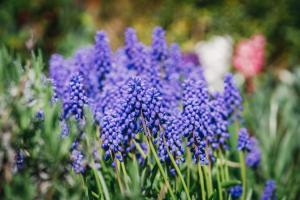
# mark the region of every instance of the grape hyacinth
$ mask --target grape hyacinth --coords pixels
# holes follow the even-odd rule
[[[227,140],[229,139],[228,124],[228,120],[226,110],[224,107],[224,100],[223,96],[219,93],[215,93],[213,98],[209,103],[209,108],[210,112],[209,119],[209,128],[208,141],[212,148],[215,149],[221,147],[224,149],[228,149]]]
[[[152,48],[151,55],[152,59],[151,60],[156,63],[158,63],[162,62],[166,60],[168,56],[168,49],[165,37],[165,31],[160,27],[155,27],[152,34]]]
[[[135,30],[131,28],[128,28],[125,33],[125,49],[124,49],[126,57],[127,57],[126,64],[126,65],[129,70],[136,70],[138,74],[141,74],[143,71],[148,62],[146,61],[145,54],[147,58],[147,52],[146,54],[145,48],[138,40]]]
[[[63,121],[60,121],[61,135],[62,139],[63,138],[69,135],[69,128],[67,122],[65,120],[61,120]]]
[[[240,152],[241,151],[247,152],[246,159],[245,161],[247,166],[252,168],[256,168],[259,164],[261,159],[261,155],[260,150],[257,143],[256,139],[254,137],[250,137],[250,136],[246,128],[241,128],[238,132],[238,141],[237,148]]]
[[[246,169],[244,164],[256,170],[261,160],[261,154],[258,143],[255,138],[250,136],[246,128],[241,128],[238,132],[237,148],[239,151],[241,164],[237,163],[229,146],[234,138],[229,133],[234,122],[241,117],[242,107],[242,97],[234,82],[232,74],[227,74],[224,78],[224,91],[210,92],[202,69],[197,61],[187,61],[182,55],[179,45],[175,44],[168,46],[164,30],[159,26],[153,30],[151,46],[148,46],[139,41],[134,29],[128,28],[125,33],[125,45],[113,52],[109,44],[108,38],[102,30],[96,33],[94,46],[79,48],[71,58],[65,58],[57,54],[53,55],[50,62],[50,76],[54,90],[55,101],[60,100],[63,105],[60,119],[61,137],[64,138],[70,135],[69,125],[75,122],[77,134],[70,150],[70,165],[76,173],[83,174],[91,170],[88,166],[95,166],[103,176],[104,181],[108,180],[107,176],[115,172],[120,191],[131,192],[131,171],[127,174],[127,166],[131,159],[135,159],[138,167],[142,167],[147,169],[138,170],[147,183],[147,172],[158,170],[165,183],[160,180],[160,176],[153,176],[153,183],[165,184],[167,190],[166,199],[172,197],[172,190],[184,189],[188,200],[190,195],[198,200],[200,194],[203,199],[211,198],[214,194],[223,195],[232,199],[237,199],[245,195],[252,185],[244,180],[251,174],[244,176]],[[190,193],[195,191],[194,187],[189,187],[194,180],[200,182],[201,192]],[[97,130],[100,137],[94,137],[92,130]],[[146,186],[142,188],[142,194],[148,193]],[[85,108],[91,111],[92,123],[88,112],[85,113]],[[107,167],[104,161],[110,163],[114,168]],[[167,179],[170,174],[179,177]],[[89,159],[93,159],[93,165],[88,164]],[[236,182],[231,186],[231,180]],[[181,195],[177,190],[175,195]],[[242,172],[240,178],[238,170]],[[195,175],[196,168],[199,174]],[[76,120],[70,120],[73,116]],[[92,180],[89,185],[94,184]],[[113,184],[109,182],[109,187]]]
[[[84,173],[86,169],[86,163],[83,153],[78,150],[74,149],[71,154],[72,166],[72,167],[76,173]]]
[[[65,96],[63,105],[64,109],[63,118],[67,118],[71,116],[72,114],[75,118],[75,119],[79,120],[83,118],[83,110],[84,106],[88,104],[86,93],[83,82],[83,76],[79,73],[75,73],[72,77],[70,81],[67,89],[65,92]]]
[[[59,97],[62,97],[64,92],[64,89],[66,84],[66,80],[68,80],[68,75],[69,77],[70,70],[65,64],[66,61],[65,61],[63,56],[58,54],[53,54],[50,59],[49,62],[49,75],[53,85],[55,86],[54,89],[55,94]]]
[[[261,154],[260,149],[257,142],[255,138],[251,138],[251,148],[249,153],[247,154],[246,159],[245,161],[247,166],[253,168],[253,169],[257,168],[260,163],[261,159]]]
[[[39,121],[43,121],[45,117],[44,112],[43,110],[40,110],[36,112],[35,118]]]
[[[181,71],[182,66],[181,65],[183,64],[182,57],[179,45],[175,43],[173,45],[172,43],[169,49],[169,55],[165,63],[165,76],[164,78],[168,80],[169,79],[173,76],[174,77],[175,75],[177,79],[179,79],[182,72]]]
[[[139,120],[138,120],[141,114],[142,107],[144,95],[145,95],[145,91],[144,84],[142,80],[138,78],[131,78],[127,83],[125,87],[123,88],[124,92],[124,96],[121,100],[120,104],[120,108],[117,110],[119,118],[121,127],[121,131],[124,137],[124,139],[127,143],[131,138],[135,138],[135,136],[140,129],[139,130],[140,125]]]
[[[225,75],[224,82],[224,97],[225,105],[227,112],[227,114],[231,121],[229,122],[233,122],[238,118],[239,118],[243,108],[242,105],[242,98],[240,94],[239,90],[235,85],[233,77],[233,75],[229,73]]]
[[[160,93],[159,93],[157,89],[153,88],[151,88],[146,91],[144,99],[143,108],[143,114],[145,121],[147,127],[149,128],[150,132],[155,139],[157,135],[157,134],[160,130],[160,126],[163,126],[165,122],[167,115],[166,108],[163,104],[163,100]]]
[[[237,149],[240,151],[245,151],[249,152],[252,148],[252,142],[251,142],[249,134],[246,128],[241,128],[238,132],[238,142]]]
[[[95,37],[95,52],[93,64],[95,65],[98,83],[98,89],[101,91],[103,87],[103,83],[106,77],[106,76],[110,71],[112,67],[113,63],[112,62],[112,54],[108,39],[105,32],[101,31],[98,31]]]
[[[123,137],[121,133],[120,127],[118,123],[118,119],[113,117],[112,115],[108,115],[104,117],[104,118],[101,125],[102,127],[101,137],[102,143],[102,147],[105,151],[105,157],[103,157],[107,160],[111,155],[121,154],[123,151],[122,143],[123,139]],[[121,161],[121,157],[118,156],[117,159],[118,157]]]
[[[174,158],[177,165],[178,163],[186,161],[183,157],[184,153],[184,149],[182,141],[181,126],[180,122],[181,123],[179,118],[174,116],[169,116],[166,123],[166,127],[165,131],[161,133],[158,139],[158,154],[161,161],[164,162],[170,163],[170,157],[168,154],[168,149],[170,153]]]
[[[205,151],[206,143],[205,138],[208,134],[207,130],[209,126],[209,113],[207,101],[208,101],[206,94],[205,84],[201,81],[196,82],[191,80],[186,80],[183,85],[183,110],[182,115],[183,127],[183,132],[184,136],[188,138],[188,143],[187,145],[191,147],[191,150],[193,154],[193,158],[194,162],[200,162],[201,164],[205,164],[208,162]]]
[[[15,155],[15,164],[18,171],[19,169],[19,171],[23,169],[25,165],[25,157],[22,151],[20,150],[18,150]]]
[[[239,199],[237,198],[241,197],[243,190],[242,186],[240,185],[236,185],[229,188],[229,193],[233,200],[234,199]]]
[[[261,197],[261,200],[275,200],[277,199],[276,192],[276,184],[274,180],[268,180],[265,185],[265,187],[263,193]]]

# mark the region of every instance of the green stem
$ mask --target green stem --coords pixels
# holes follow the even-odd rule
[[[223,154],[221,149],[219,149],[218,152],[219,157],[220,161],[220,170],[221,180],[223,183],[226,179],[225,176],[224,163],[224,159]]]
[[[206,183],[208,195],[209,198],[212,194],[212,185],[211,174],[211,170],[209,166],[205,165],[204,164],[203,168],[206,179],[205,179],[206,181]]]
[[[183,187],[186,193],[188,200],[190,200],[191,199],[189,193],[189,191],[187,187],[183,177],[180,171],[180,170],[177,165],[172,154],[170,152],[168,148],[167,152],[168,150],[168,154],[170,158],[173,165],[174,166],[177,173],[178,174],[183,185]]]
[[[135,146],[141,155],[144,159],[147,157],[146,155],[139,144],[133,139],[134,140],[132,140],[135,145]]]
[[[80,175],[83,186],[85,193],[86,198],[89,199],[88,188],[85,184],[84,178],[83,175]]]
[[[118,164],[117,162],[117,166],[115,168],[115,172],[116,176],[119,186],[121,193],[124,194],[124,189],[119,175]]]
[[[241,150],[239,153],[239,154],[241,169],[241,173],[242,183],[243,187],[242,200],[245,200],[246,199],[246,195],[247,191],[246,192],[247,187],[246,182],[246,167],[244,159],[244,154]]]
[[[126,171],[126,169],[124,163],[125,162],[120,162],[121,166],[124,176],[126,189],[129,190],[129,188],[128,184],[130,181],[130,179]]]
[[[220,174],[220,168],[221,167],[217,166],[217,178],[218,192],[219,196],[218,194],[219,198],[219,200],[223,200],[222,191],[221,183]]]
[[[228,166],[225,162],[225,179],[227,180],[231,179],[229,177],[229,171]]]
[[[156,153],[155,149],[150,139],[148,137],[148,142],[150,147],[150,151],[151,150],[153,154],[157,164],[162,175],[164,179],[170,193],[172,199],[174,200],[176,199],[174,194],[171,188],[170,184],[168,180],[168,178],[161,164],[157,154]]]
[[[191,160],[190,155],[190,151],[188,148],[187,153],[187,187],[190,188],[190,170]]]
[[[94,168],[93,167],[93,171],[96,178],[96,182],[99,190],[99,192],[101,195],[102,197],[103,193],[106,200],[110,200],[110,198],[106,183],[105,182],[104,178],[101,172],[101,170],[97,170]]]
[[[206,196],[204,184],[204,180],[202,171],[200,163],[198,163],[198,170],[200,181],[201,192],[202,198],[203,200],[206,199]]]

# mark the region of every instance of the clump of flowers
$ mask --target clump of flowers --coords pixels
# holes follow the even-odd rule
[[[110,47],[108,38],[103,30],[96,33],[95,43],[91,47],[78,49],[71,58],[66,59],[57,54],[53,55],[50,60],[50,77],[52,81],[56,100],[62,102],[62,108],[60,120],[62,139],[68,137],[71,130],[68,126],[69,120],[74,119],[77,130],[76,138],[71,149],[70,161],[75,172],[83,174],[88,173],[90,164],[90,157],[96,157],[93,164],[98,165],[97,170],[102,170],[103,164],[101,158],[112,165],[121,188],[130,182],[126,172],[126,164],[136,159],[141,166],[154,171],[153,164],[157,167],[167,186],[170,196],[174,199],[173,191],[167,179],[168,173],[179,177],[187,198],[191,198],[183,173],[188,172],[190,179],[196,180],[194,175],[189,174],[198,171],[201,187],[201,197],[208,200],[213,194],[214,188],[217,188],[220,199],[224,192],[228,192],[232,199],[239,198],[242,193],[246,193],[246,181],[243,174],[242,183],[226,189],[221,187],[230,181],[230,168],[229,153],[234,147],[231,141],[235,133],[230,132],[229,128],[239,122],[242,110],[242,100],[239,90],[235,84],[233,75],[229,73],[223,77],[224,90],[211,93],[208,88],[208,83],[198,62],[190,61],[183,57],[178,44],[168,45],[165,32],[160,26],[153,29],[152,42],[149,47],[138,40],[135,30],[130,28],[125,31],[125,46],[120,48],[113,52]],[[260,153],[258,144],[254,138],[249,135],[247,129],[241,128],[238,134],[238,150],[247,155],[246,159],[241,159],[239,165],[245,173],[244,163],[253,168],[257,168],[260,160]],[[92,123],[97,131],[96,140],[102,145],[96,155],[94,148],[91,155],[83,149],[86,137],[84,130],[88,118],[85,107],[90,110],[94,118]],[[120,170],[124,176],[124,181],[120,180]],[[212,177],[213,168],[218,177]],[[164,167],[169,169],[166,174]]]
[[[242,191],[242,186],[240,185],[236,185],[229,188],[230,197],[231,195],[232,199],[239,199],[237,198],[241,197],[243,190]]]
[[[276,184],[274,180],[268,180],[265,185],[265,187],[263,193],[261,197],[261,200],[275,200],[277,199],[276,192]]]
[[[236,48],[235,53],[233,60],[234,67],[242,74],[247,78],[249,78],[253,77],[259,73],[261,71],[264,64],[265,50],[265,42],[266,44],[265,37],[261,34],[258,34],[254,35],[250,38],[245,40],[241,40],[238,44]]]
[[[221,89],[223,85],[223,80],[222,82],[223,77],[229,70],[231,63],[232,57],[233,41],[230,36],[215,36],[206,41],[201,41],[196,44],[195,50],[201,62],[201,66],[205,69],[204,72],[206,79],[209,84],[209,88],[213,91],[217,91]]]

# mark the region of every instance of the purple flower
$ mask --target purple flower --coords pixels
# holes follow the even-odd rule
[[[111,115],[108,115],[103,118],[101,126],[102,130],[101,131],[102,149],[103,148],[105,152],[105,160],[107,160],[111,155],[115,156],[116,155],[120,155],[123,151],[122,143],[123,141],[123,136],[122,136],[119,124],[119,120]],[[120,161],[122,161],[122,157],[118,157]]]
[[[260,163],[261,159],[261,154],[260,149],[257,142],[255,138],[251,138],[250,143],[251,143],[250,147],[251,146],[250,152],[247,154],[246,159],[245,161],[247,166],[255,169],[256,168],[257,168]]]
[[[169,116],[167,119],[166,123],[166,127],[164,131],[163,130],[161,131],[157,142],[156,141],[158,148],[158,155],[161,161],[164,162],[170,163],[171,161],[168,151],[169,149],[170,154],[174,157],[176,164],[178,164],[185,161],[184,156],[184,147],[182,142],[181,119],[175,116]],[[170,172],[175,176],[175,172],[173,168],[170,168]]]
[[[246,128],[241,128],[238,132],[238,141],[237,148],[239,151],[243,151],[247,152],[245,161],[247,166],[252,168],[256,168],[259,164],[261,159],[261,153],[257,142],[255,138],[250,136]]]
[[[224,107],[224,100],[223,96],[219,93],[215,93],[213,98],[209,103],[209,112],[208,119],[209,123],[208,127],[208,134],[207,138],[209,143],[213,149],[217,149],[219,147],[223,147],[224,149],[228,149],[227,141],[229,137],[228,126],[228,121],[226,109]]]
[[[172,43],[169,49],[169,55],[164,65],[164,78],[168,80],[170,77],[175,76],[179,79],[181,74],[181,70],[183,63],[181,57],[181,53],[179,45],[174,43],[173,45]]]
[[[182,56],[182,60],[184,64],[190,63],[191,64],[196,65],[194,66],[198,66],[200,65],[198,56],[196,55],[198,54],[192,53],[184,53]]]
[[[132,139],[136,139],[136,134],[141,131],[141,124],[140,119],[144,97],[145,90],[143,81],[138,78],[130,78],[124,87],[122,87],[122,95],[118,101],[117,106],[109,111],[104,118],[102,124],[102,129],[101,138],[103,141],[103,147],[106,152],[106,158],[110,158],[110,153],[113,153],[113,157],[114,156],[121,161],[123,161],[123,157],[129,152],[136,149],[135,148],[132,142]]]
[[[71,65],[72,63],[74,66],[73,72],[79,72],[83,77],[83,84],[85,85],[86,91],[88,97],[92,97],[96,96],[99,91],[98,92],[97,83],[97,77],[95,76],[96,72],[96,71],[93,67],[92,63],[94,55],[95,49],[96,48],[89,47],[85,47],[77,50],[74,55],[72,61]]]
[[[139,74],[143,74],[142,73],[146,67],[147,68],[150,62],[149,58],[149,54],[146,49],[146,48],[143,44],[139,42],[134,29],[130,28],[128,28],[125,33],[125,49],[124,47],[125,54],[127,58],[126,63],[127,68],[130,70],[137,70],[135,71]]]
[[[65,61],[62,55],[57,54],[53,54],[50,59],[49,62],[49,74],[50,78],[55,86],[54,91],[55,93],[58,97],[62,97],[65,88],[66,82],[70,73],[70,68],[65,66]]]
[[[36,112],[35,118],[39,121],[43,121],[45,116],[44,111],[42,110],[38,110],[40,111]]]
[[[277,199],[276,192],[276,184],[274,180],[268,180],[265,185],[264,191],[261,197],[261,200],[275,200]]]
[[[251,141],[250,136],[246,128],[241,128],[238,132],[238,140],[237,149],[240,151],[245,151],[249,152],[252,148],[252,144],[253,145]]]
[[[231,121],[232,122],[236,120],[236,118],[240,117],[240,115],[243,109],[242,104],[242,97],[241,97],[239,89],[236,86],[234,82],[233,75],[229,73],[225,76],[224,81],[224,99],[228,117]]]
[[[242,195],[243,191],[242,186],[240,185],[237,185],[230,187],[228,191],[229,191],[229,193],[232,198],[233,199],[237,199]]]
[[[15,155],[15,164],[17,168],[18,171],[19,169],[19,171],[23,169],[25,165],[25,157],[22,151],[20,150],[18,150]]]
[[[69,129],[68,125],[65,120],[61,120],[63,121],[60,121],[61,135],[62,139],[63,138],[69,135]]]
[[[156,63],[159,63],[166,60],[168,55],[168,49],[166,40],[165,35],[165,31],[160,27],[155,27],[152,34],[152,43],[151,60]]]
[[[183,132],[184,136],[188,138],[188,146],[190,146],[193,154],[193,160],[202,164],[205,164],[209,161],[207,161],[205,149],[206,145],[205,137],[208,135],[209,123],[210,118],[209,117],[208,96],[206,86],[200,79],[200,81],[186,80],[183,85],[183,109],[182,116],[183,128]]]
[[[75,73],[70,80],[67,88],[64,95],[63,109],[64,107],[63,118],[65,119],[71,116],[73,116],[78,120],[82,119],[83,117],[84,106],[88,104],[86,93],[83,82],[83,76],[79,73]]]
[[[134,58],[137,52],[135,51],[138,49],[135,49],[137,44],[138,44],[138,39],[136,33],[136,31],[132,28],[127,28],[125,32],[125,54],[126,54],[128,59],[130,60]]]
[[[75,149],[74,149],[71,154],[72,166],[72,167],[76,173],[84,173],[86,168],[86,162],[84,156],[82,152]]]
[[[98,89],[101,91],[103,87],[103,83],[105,79],[107,74],[109,73],[111,69],[113,64],[112,61],[112,53],[106,33],[103,31],[99,31],[96,33],[95,40],[95,51],[93,63],[95,67],[97,76],[98,84]]]
[[[163,126],[166,120],[167,114],[166,106],[164,105],[163,100],[161,95],[156,88],[151,88],[146,91],[143,102],[142,111],[143,109],[143,114],[147,128],[149,129],[153,137],[156,138],[157,134],[160,130],[160,126]]]

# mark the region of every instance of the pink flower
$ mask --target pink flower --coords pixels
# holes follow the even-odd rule
[[[236,48],[235,54],[233,60],[234,67],[247,78],[248,78],[252,77],[256,75],[261,71],[264,64],[264,58],[265,38],[262,34],[258,34],[253,36],[249,39],[240,41]]]

